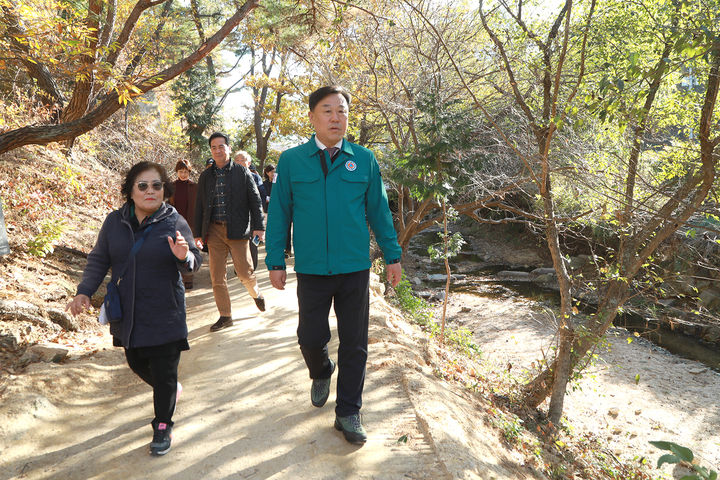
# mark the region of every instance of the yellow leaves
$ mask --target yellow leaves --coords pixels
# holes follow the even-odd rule
[[[125,105],[135,97],[142,94],[142,90],[136,86],[128,82],[125,82],[113,88],[118,95],[118,101],[121,105]]]

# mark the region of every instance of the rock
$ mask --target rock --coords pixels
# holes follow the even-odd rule
[[[46,302],[57,301],[68,297],[67,292],[63,289],[57,288],[59,289],[43,291],[40,295],[41,299]]]
[[[460,310],[461,313],[468,313],[472,311],[471,307],[463,306]]]
[[[39,344],[30,346],[21,357],[20,362],[26,364],[36,362],[51,362],[58,363],[68,356],[69,350],[66,348],[56,344],[51,344]]]
[[[714,289],[707,289],[700,292],[699,297],[700,301],[706,308],[710,309],[714,309],[720,306],[720,292]]]
[[[378,282],[370,280],[370,290],[371,290],[381,296],[383,296],[385,292],[385,287],[384,283],[377,281]]]
[[[681,294],[692,295],[697,295],[696,284],[695,286],[696,280],[690,275],[678,275],[673,281],[667,282],[671,284],[675,291]]]
[[[501,271],[496,274],[496,278],[499,280],[521,282],[528,282],[532,281],[531,275],[527,272],[515,271]]]
[[[10,315],[14,314],[29,315],[34,315],[36,316],[41,314],[40,308],[32,303],[16,300],[4,300],[0,299],[0,315]]]
[[[548,275],[555,276],[556,274],[554,268],[548,267],[543,267],[539,268],[536,268],[529,273],[533,276],[539,276]]]
[[[533,278],[533,282],[542,284],[543,283],[556,283],[556,279],[554,275],[540,275]]]
[[[619,414],[619,408],[615,407],[608,409],[608,415],[614,418],[617,418]]]
[[[444,274],[428,274],[426,278],[428,281],[435,282],[442,281],[446,281],[448,275]],[[460,274],[454,274],[456,275],[451,274],[451,281],[462,280],[466,278],[466,275]]]
[[[410,281],[415,285],[421,285],[422,283],[422,282],[419,277],[414,276]]]
[[[566,261],[566,265],[569,269],[574,270],[580,269],[586,264],[589,258],[586,254],[582,256],[571,256],[569,262]]]
[[[369,320],[371,324],[377,324],[383,327],[389,327],[389,321],[388,323],[389,318],[387,314],[383,312],[371,312]]]
[[[710,326],[704,334],[702,338],[706,341],[712,343],[716,343],[720,342],[720,327],[714,326]]]
[[[0,332],[0,349],[5,350],[15,350],[20,342],[19,338],[11,332]]]
[[[60,330],[55,324],[49,321],[44,317],[43,310],[34,304],[17,300],[0,300],[0,318],[5,317],[13,320],[24,321],[52,330]]]
[[[68,331],[77,331],[78,329],[77,325],[73,317],[66,312],[60,309],[49,308],[47,311],[51,321],[56,324]]]
[[[590,255],[584,254],[580,254],[576,256],[578,257],[577,258],[582,261],[586,264],[594,258]]]
[[[698,368],[693,368],[689,370],[688,369],[688,373],[696,375],[699,374],[701,374],[707,371],[708,370],[707,368],[697,367]]]
[[[634,413],[637,417],[638,416],[642,413],[642,410],[640,409],[636,409]]]

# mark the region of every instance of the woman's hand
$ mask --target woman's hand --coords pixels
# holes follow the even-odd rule
[[[71,314],[75,316],[87,309],[91,306],[89,297],[83,294],[79,294],[74,297],[72,301],[67,305],[65,311],[70,310]]]
[[[189,250],[189,245],[186,240],[179,231],[176,231],[176,240],[169,236],[167,237],[172,252],[179,260],[184,261],[186,260]]]

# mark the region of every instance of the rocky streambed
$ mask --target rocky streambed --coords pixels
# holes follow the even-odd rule
[[[506,242],[496,235],[467,235],[468,242],[459,255],[451,259],[451,293],[469,294],[487,298],[512,297],[528,300],[543,308],[556,309],[560,302],[555,271],[550,266],[549,258],[542,253],[543,249],[522,240]],[[683,304],[680,298],[655,299],[638,295],[628,303],[615,321],[615,326],[634,332],[675,354],[700,362],[720,372],[720,317],[711,313],[713,305],[707,305],[702,314]],[[442,302],[445,295],[446,274],[444,264],[432,262],[427,254],[427,245],[437,240],[437,231],[420,234],[414,238],[405,257],[405,265],[408,277],[417,295],[432,302]],[[591,275],[594,268],[591,255],[571,256],[567,265],[573,275]],[[597,307],[598,297],[595,292],[575,290],[574,295],[585,314],[593,314]],[[712,295],[698,295],[712,303]]]

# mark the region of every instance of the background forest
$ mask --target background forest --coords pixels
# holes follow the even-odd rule
[[[209,156],[206,138],[215,129],[229,132],[233,149],[250,151],[259,171],[285,148],[300,143],[312,132],[306,114],[307,93],[324,84],[343,84],[352,94],[349,139],[376,152],[394,209],[399,241],[405,249],[415,235],[440,223],[445,225],[441,255],[447,258],[460,246],[450,230],[455,219],[486,224],[519,224],[537,237],[551,260],[560,294],[555,349],[516,392],[522,404],[535,409],[548,399],[549,424],[559,424],[568,383],[584,368],[613,321],[629,301],[640,300],[659,315],[673,315],[698,325],[717,326],[720,307],[717,172],[720,114],[716,107],[720,82],[720,2],[714,0],[467,1],[463,0],[261,0],[214,2],[203,0],[0,0],[0,192],[13,251],[43,257],[64,233],[64,202],[110,209],[116,199],[107,185],[87,184],[85,169],[121,172],[139,160],[155,160],[171,168],[179,158],[189,159],[199,171]],[[5,169],[1,164],[18,157],[28,159],[47,151],[55,164],[51,182]],[[571,255],[586,254],[591,268],[579,274],[570,263]],[[717,327],[706,341],[720,341]],[[577,315],[589,303],[594,314]]]

